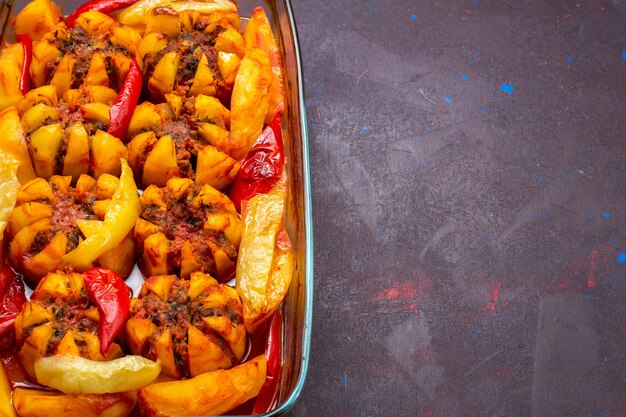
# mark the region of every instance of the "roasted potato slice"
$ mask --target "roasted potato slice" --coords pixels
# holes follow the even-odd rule
[[[40,40],[44,35],[52,30],[62,19],[61,10],[56,4],[49,0],[33,0],[24,7],[18,14],[13,22],[14,32],[26,34],[34,41]]]
[[[263,49],[251,48],[246,53],[241,62],[234,84],[231,103],[231,116],[230,135],[233,146],[232,156],[236,159],[240,159],[244,157],[256,139],[261,134],[269,106],[270,96],[269,91],[273,78],[271,65],[268,55]]]
[[[183,416],[212,415],[220,415],[257,396],[264,382],[266,375],[266,358],[262,355],[228,370],[220,370],[204,373],[188,380],[157,383],[138,390],[138,402],[143,412],[150,417]]]
[[[53,391],[48,391],[20,388],[16,388],[13,393],[13,404],[20,417],[124,417],[128,416],[135,406],[137,399],[135,392],[128,392],[109,394],[74,394],[68,395]]]
[[[244,304],[244,318],[247,330],[254,333],[263,321],[276,311],[284,298],[291,282],[294,265],[294,261],[291,243],[284,227],[285,197],[284,192],[271,192],[267,194],[259,194],[249,200],[243,214],[244,227],[237,266],[237,290]]]

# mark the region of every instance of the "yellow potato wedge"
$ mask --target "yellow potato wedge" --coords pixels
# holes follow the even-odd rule
[[[129,392],[110,394],[81,394],[67,395],[52,391],[33,390],[22,388],[16,388],[13,393],[13,404],[20,417],[127,417],[136,404],[136,396],[134,392]]]
[[[266,356],[262,355],[228,370],[221,370],[204,373],[187,380],[158,383],[138,390],[138,401],[143,412],[149,417],[216,415],[224,413],[258,395],[266,376]]]

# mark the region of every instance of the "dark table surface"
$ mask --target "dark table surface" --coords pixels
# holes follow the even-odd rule
[[[526,416],[541,417],[626,416],[626,1],[514,0],[419,0],[315,1],[293,0],[303,57],[311,149],[315,240],[315,302],[312,353],[307,383],[293,416]]]

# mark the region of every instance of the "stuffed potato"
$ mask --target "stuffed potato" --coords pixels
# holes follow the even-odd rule
[[[64,266],[80,267],[67,258],[85,241],[85,230],[96,221],[105,219],[115,193],[120,187],[120,179],[106,173],[97,180],[87,175],[81,175],[75,186],[71,186],[71,177],[53,176],[49,181],[39,178],[29,181],[18,189],[16,206],[9,220],[8,235],[10,240],[9,259],[14,268],[23,273],[26,279],[33,285],[46,274]],[[99,255],[95,261],[99,264],[114,270],[124,277],[129,275],[135,263],[136,246],[130,230],[120,230],[120,242],[113,248]],[[136,219],[137,214],[129,213],[131,223]]]
[[[110,17],[97,11],[89,11],[79,16],[74,27],[68,28],[62,21],[44,36],[34,47],[30,73],[35,87],[50,85],[54,86],[59,97],[63,97],[66,91],[89,85],[99,85],[119,89],[130,65],[130,56],[134,53],[141,37],[133,28],[121,27]]]
[[[54,175],[70,175],[75,182],[81,174],[90,174],[97,178],[104,173],[119,175],[121,170],[120,158],[126,158],[127,151],[121,140],[105,132],[109,121],[109,108],[117,96],[114,90],[104,86],[89,86],[65,91],[63,99],[59,99],[56,88],[49,85],[31,90],[18,101],[16,108],[21,115],[20,122],[33,168],[38,177],[48,178]]]
[[[238,363],[245,353],[246,345],[246,333],[243,323],[243,307],[235,290],[228,285],[220,284],[210,276],[199,272],[193,272],[188,280],[182,280],[173,275],[152,276],[144,284],[139,298],[132,300],[130,317],[126,325],[126,335],[131,352],[159,362],[164,373],[175,378],[195,376],[218,369],[229,368]]]
[[[128,146],[129,162],[139,182],[147,186],[151,184],[162,186],[172,177],[183,177],[193,179],[199,184],[208,184],[220,190],[226,189],[232,182],[239,168],[240,163],[228,155],[229,148],[228,129],[230,122],[230,111],[216,98],[201,94],[193,99],[167,94],[167,103],[155,105],[146,101],[137,107],[129,124],[128,135],[133,137]]]
[[[107,356],[100,354],[100,342],[97,336],[100,318],[97,306],[88,297],[85,289],[83,275],[76,273],[51,273],[42,279],[31,296],[31,300],[23,306],[22,311],[15,320],[16,342],[19,348],[19,357],[30,378],[36,381],[34,363],[38,358],[58,354],[65,354],[81,356],[94,360],[108,360],[124,356],[120,346],[115,343],[110,347]]]
[[[139,266],[145,277],[176,273],[186,279],[193,272],[198,271],[210,274],[221,281],[227,280],[234,272],[237,253],[241,236],[241,222],[231,201],[223,194],[208,185],[198,186],[188,179],[175,178],[168,181],[166,187],[148,186],[140,198],[142,205],[142,213],[135,226],[135,233],[140,253]]]
[[[237,15],[229,12],[214,12],[208,15],[185,11],[178,12],[172,5],[164,5],[153,9],[146,15],[146,33],[137,46],[137,59],[147,80],[147,89],[150,100],[154,102],[163,102],[166,94],[174,93],[181,96],[202,94],[219,97],[223,102],[228,103],[240,60],[246,50],[243,35],[238,31],[239,19]]]

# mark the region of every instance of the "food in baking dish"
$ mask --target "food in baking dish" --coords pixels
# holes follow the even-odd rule
[[[15,16],[16,43],[7,45],[0,55],[0,122],[0,164],[6,194],[0,201],[0,232],[5,228],[0,259],[8,263],[0,272],[0,339],[9,347],[2,360],[13,365],[0,374],[0,399],[11,398],[0,410],[12,415],[149,416],[221,414],[240,406],[244,413],[261,414],[271,409],[278,395],[281,360],[282,327],[279,307],[289,288],[294,267],[293,249],[283,221],[288,193],[281,122],[284,105],[280,53],[264,10],[258,7],[243,25],[234,2],[226,0],[91,0],[66,18],[50,0],[34,0]],[[142,282],[133,294],[123,279],[130,275]],[[23,280],[35,289],[26,301]]]

